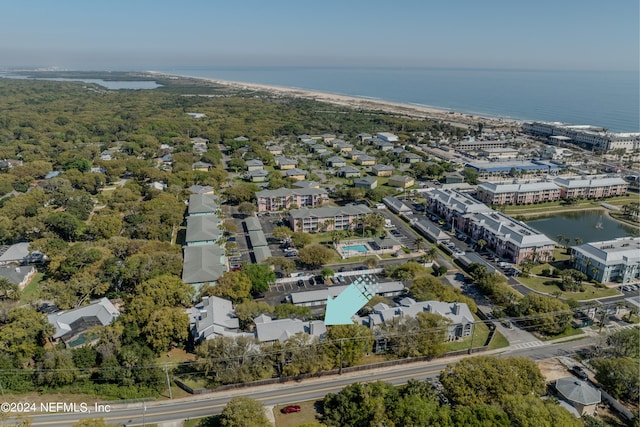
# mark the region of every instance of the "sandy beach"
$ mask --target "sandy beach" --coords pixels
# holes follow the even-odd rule
[[[148,74],[173,78],[182,78],[206,81],[218,85],[245,91],[265,92],[275,96],[303,98],[360,110],[373,110],[420,119],[430,119],[441,120],[450,124],[465,127],[477,127],[478,122],[483,122],[486,128],[499,129],[511,129],[520,125],[519,121],[467,114],[426,106],[394,102],[376,99],[351,96],[295,88],[253,83],[240,82],[201,77],[168,74],[150,71]]]

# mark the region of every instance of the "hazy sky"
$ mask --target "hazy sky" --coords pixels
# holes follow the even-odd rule
[[[544,69],[635,70],[639,69],[639,0],[349,0],[148,0],[3,0],[0,9],[0,67],[57,66],[66,68],[123,70],[183,66],[306,65],[349,66],[353,65]]]

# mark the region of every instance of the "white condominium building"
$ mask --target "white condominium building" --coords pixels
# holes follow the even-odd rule
[[[578,246],[572,247],[572,256],[574,268],[584,273],[589,277],[602,283],[613,282],[625,283],[636,281],[640,278],[640,238],[627,237],[612,240],[588,243]]]

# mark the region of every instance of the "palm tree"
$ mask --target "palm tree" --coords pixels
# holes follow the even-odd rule
[[[423,258],[427,261],[425,262],[430,262],[434,260],[437,256],[437,249],[433,246],[431,246],[425,253],[423,256]]]
[[[13,283],[4,277],[0,277],[0,291],[2,294],[3,299],[17,299],[19,296],[19,289],[18,285]]]
[[[581,245],[583,243],[583,239],[579,237],[576,237],[575,239],[574,237],[574,241],[576,245],[577,246]]]
[[[419,251],[422,249],[425,242],[424,243],[424,238],[420,237],[417,237],[414,242],[414,244],[416,247],[417,251]]]
[[[482,252],[485,247],[486,247],[488,243],[487,241],[483,239],[479,239],[476,244],[481,249],[478,251]]]

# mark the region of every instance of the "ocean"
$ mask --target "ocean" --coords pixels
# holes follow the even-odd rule
[[[601,126],[615,132],[640,132],[640,79],[637,71],[569,71],[403,68],[309,67],[242,67],[232,68],[178,67],[153,70],[173,74],[289,87],[427,106],[464,113],[518,120],[558,121],[574,124],[587,124]]]

